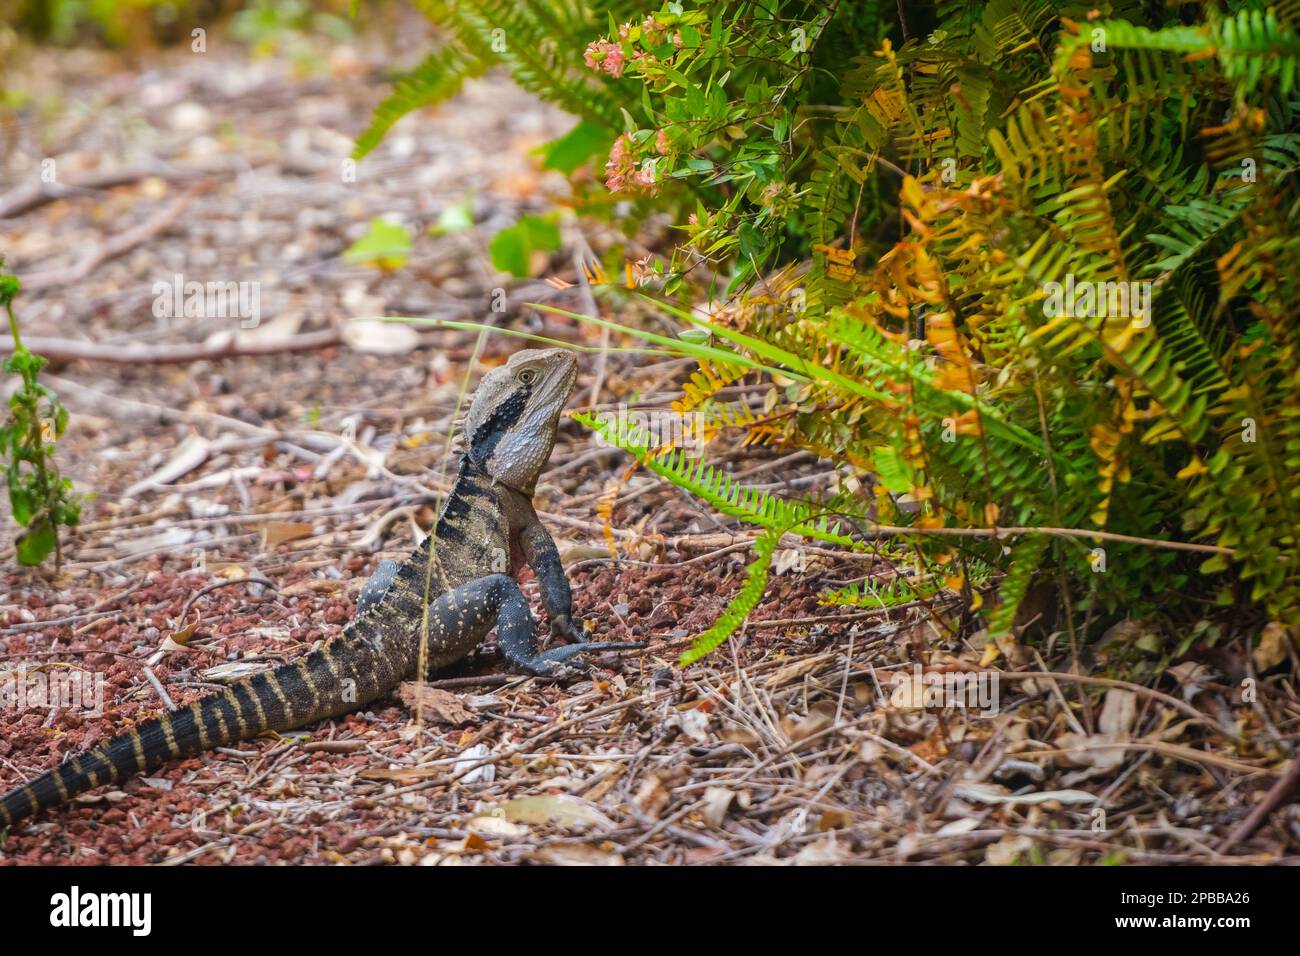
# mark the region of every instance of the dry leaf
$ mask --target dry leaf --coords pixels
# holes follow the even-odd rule
[[[665,720],[663,724],[664,728],[676,727],[685,735],[698,743],[705,743],[709,741],[710,735],[708,730],[709,722],[709,715],[697,707],[693,707],[687,710],[672,713]]]
[[[466,707],[461,698],[456,694],[418,682],[408,681],[401,684],[399,691],[400,698],[409,710],[416,711],[422,707],[425,718],[435,722],[456,725],[473,722],[477,719],[475,713]]]
[[[104,792],[94,792],[81,794],[72,798],[72,803],[91,805],[102,802],[114,804],[126,799],[128,794],[119,790],[111,790]]]
[[[265,662],[252,662],[236,661],[217,665],[200,672],[201,678],[206,681],[223,684],[230,684],[259,672],[271,670],[272,664]]]
[[[980,821],[974,817],[963,817],[946,824],[934,833],[937,836],[954,836],[964,834],[972,831],[976,829],[980,826]]]
[[[1008,633],[999,635],[992,640],[1000,654],[1015,666],[1021,663],[1027,655],[1027,651],[1017,640],[1013,634]]]
[[[418,333],[410,325],[369,319],[354,319],[345,323],[341,331],[342,340],[354,351],[376,355],[404,355],[415,349],[419,342]]]
[[[1119,688],[1112,688],[1107,692],[1098,722],[1098,728],[1102,734],[1109,735],[1115,739],[1126,739],[1131,732],[1136,718],[1137,700],[1135,692]]]
[[[525,854],[524,858],[537,863],[562,866],[625,866],[625,860],[621,854],[604,850],[585,844],[573,844],[544,847]]]
[[[1282,662],[1287,658],[1291,640],[1288,628],[1279,622],[1271,621],[1262,627],[1259,644],[1252,652],[1252,659],[1256,672],[1262,672],[1268,670]]]
[[[402,768],[371,768],[360,771],[358,775],[361,779],[391,781],[405,781],[409,782],[431,777],[444,775],[448,772],[444,766],[413,766]]]
[[[201,622],[201,614],[196,610],[191,620],[183,627],[167,636],[162,643],[160,649],[168,652],[186,649]]]
[[[634,802],[647,815],[654,819],[658,819],[670,801],[672,789],[686,782],[689,776],[687,768],[680,766],[653,772],[646,777],[634,798]]]
[[[1001,653],[996,641],[988,640],[985,645],[983,654],[979,662],[980,667],[988,667],[997,660]]]
[[[712,786],[705,789],[702,803],[701,814],[706,823],[710,826],[716,828],[721,825],[734,799],[734,792],[726,787]]]
[[[311,535],[314,529],[313,524],[293,522],[267,522],[262,529],[262,550],[268,550],[282,543]]]
[[[765,688],[776,688],[804,676],[826,662],[834,656],[831,652],[796,661],[774,672],[764,683]]]
[[[813,866],[834,865],[842,863],[850,859],[850,855],[846,849],[841,846],[832,834],[805,846],[792,858],[795,866]]]
[[[500,810],[508,820],[537,824],[551,823],[561,826],[581,827],[590,826],[612,829],[614,824],[593,805],[586,801],[570,795],[536,795],[508,801]]]
[[[834,706],[827,706],[817,705],[807,715],[797,718],[792,715],[787,715],[781,719],[780,725],[787,738],[792,744],[806,739],[831,727],[834,721],[835,711]]]
[[[1034,844],[1029,837],[1008,835],[985,849],[985,860],[989,865],[1000,866],[1010,866],[1020,862],[1023,856],[1027,856]]]
[[[802,550],[793,549],[779,549],[774,552],[770,567],[772,575],[781,576],[791,571],[802,573],[805,569],[805,555]]]
[[[852,816],[842,809],[831,809],[822,813],[817,822],[818,831],[826,832],[837,829],[848,829],[854,821]]]
[[[644,814],[654,820],[658,820],[670,799],[670,794],[657,775],[650,774],[642,783],[634,797],[634,801]]]
[[[467,829],[472,833],[489,836],[502,837],[524,837],[529,835],[531,831],[528,826],[508,820],[504,817],[491,815],[473,816],[467,823]]]
[[[1061,756],[1062,762],[1089,769],[1065,777],[1065,782],[1070,783],[1119,768],[1126,760],[1127,752],[1123,747],[1097,746],[1124,742],[1130,740],[1136,717],[1137,702],[1135,692],[1119,688],[1113,688],[1107,692],[1098,721],[1099,733],[1090,736],[1071,732],[1060,735],[1055,742],[1057,747],[1071,752]]]
[[[1202,684],[1213,677],[1213,671],[1205,665],[1195,661],[1185,661],[1179,664],[1167,668],[1165,673],[1177,681],[1181,688],[1184,700],[1189,701],[1204,689]]]
[[[463,751],[453,766],[453,774],[459,774],[468,770],[463,777],[458,778],[460,783],[467,786],[479,782],[485,782],[489,783],[495,780],[496,772],[495,764],[487,764],[469,769],[488,757],[490,752],[486,744],[480,743]]]
[[[1097,772],[1115,770],[1125,761],[1126,751],[1123,747],[1102,747],[1090,748],[1089,744],[1114,742],[1108,735],[1090,736],[1069,732],[1059,735],[1054,742],[1057,748],[1069,752],[1061,755],[1059,759],[1066,764],[1090,769],[1087,773],[1069,778],[1071,782],[1086,778]]]
[[[348,582],[343,580],[322,578],[307,578],[288,585],[280,589],[281,596],[296,596],[308,594],[332,594],[347,588]]]
[[[761,744],[761,740],[754,732],[740,724],[729,723],[719,732],[719,738],[726,743],[738,744],[754,750]]]

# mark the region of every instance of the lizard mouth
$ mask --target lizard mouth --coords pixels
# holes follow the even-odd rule
[[[553,404],[557,406],[556,411],[557,415],[575,387],[579,364],[571,354],[558,350],[554,353],[564,361],[551,372],[538,390],[535,399],[539,407],[548,407]]]

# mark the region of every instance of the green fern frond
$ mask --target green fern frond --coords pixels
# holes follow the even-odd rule
[[[418,67],[395,81],[392,92],[375,110],[367,127],[357,138],[352,155],[354,159],[361,159],[373,150],[396,122],[416,110],[448,99],[458,91],[466,79],[484,73],[491,64],[474,58],[458,47],[447,46],[428,55]]]
[[[1051,541],[1046,535],[1033,535],[1026,537],[1013,546],[1009,557],[1001,563],[1008,569],[999,590],[999,603],[989,614],[989,633],[994,636],[1010,633],[1015,616],[1047,554]]]
[[[865,521],[865,512],[843,501],[836,501],[822,508],[810,502],[785,499],[742,484],[717,467],[707,464],[684,449],[676,449],[664,454],[656,454],[645,434],[639,434],[623,421],[611,418],[600,418],[576,411],[571,417],[593,431],[604,441],[627,452],[649,470],[709,504],[717,511],[769,530],[776,529],[847,548],[860,548],[866,546],[853,538],[832,515],[857,512]]]
[[[911,603],[915,601],[934,596],[942,590],[943,583],[930,577],[916,583],[902,577],[895,577],[883,582],[872,580],[826,591],[820,597],[818,603],[822,605],[885,609]]]
[[[730,637],[746,620],[761,599],[766,587],[773,555],[783,533],[779,528],[771,528],[764,531],[754,542],[755,559],[746,567],[746,582],[711,627],[697,637],[691,647],[680,655],[679,662],[681,666],[686,666],[707,656]]]

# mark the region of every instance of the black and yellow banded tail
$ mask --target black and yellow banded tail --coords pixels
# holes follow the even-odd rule
[[[66,761],[58,767],[7,793],[0,801],[0,829],[100,785],[116,782],[131,774],[153,770],[170,760],[191,756],[204,750],[249,738],[267,730],[287,730],[353,710],[391,690],[390,668],[374,658],[378,648],[345,634],[293,663],[243,679],[223,691],[148,721]]]

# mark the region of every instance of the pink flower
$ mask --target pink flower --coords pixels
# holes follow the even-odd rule
[[[667,26],[656,21],[653,16],[646,18],[642,25],[642,33],[644,42],[650,45],[656,46],[663,42],[666,37]]]
[[[621,77],[625,67],[626,57],[620,45],[602,38],[589,44],[584,53],[584,61],[589,68],[601,70],[616,78]]]
[[[658,186],[653,159],[644,163],[639,163],[636,153],[636,144],[631,134],[625,132],[615,140],[605,167],[607,188],[612,192],[619,192],[629,187],[634,187],[653,192]]]
[[[606,172],[606,186],[612,192],[619,192],[626,186],[629,176],[634,173],[635,161],[632,151],[633,142],[630,134],[624,133],[617,138],[613,145],[605,168]]]
[[[625,64],[625,56],[621,47],[615,45],[609,52],[603,65],[606,72],[614,78],[618,78],[622,76]]]
[[[657,152],[662,155],[667,155],[671,149],[671,145],[665,130],[661,129],[656,133],[655,142],[655,147]]]
[[[653,170],[649,165],[644,165],[637,169],[634,175],[633,180],[636,185],[646,189],[653,190],[657,184]]]

